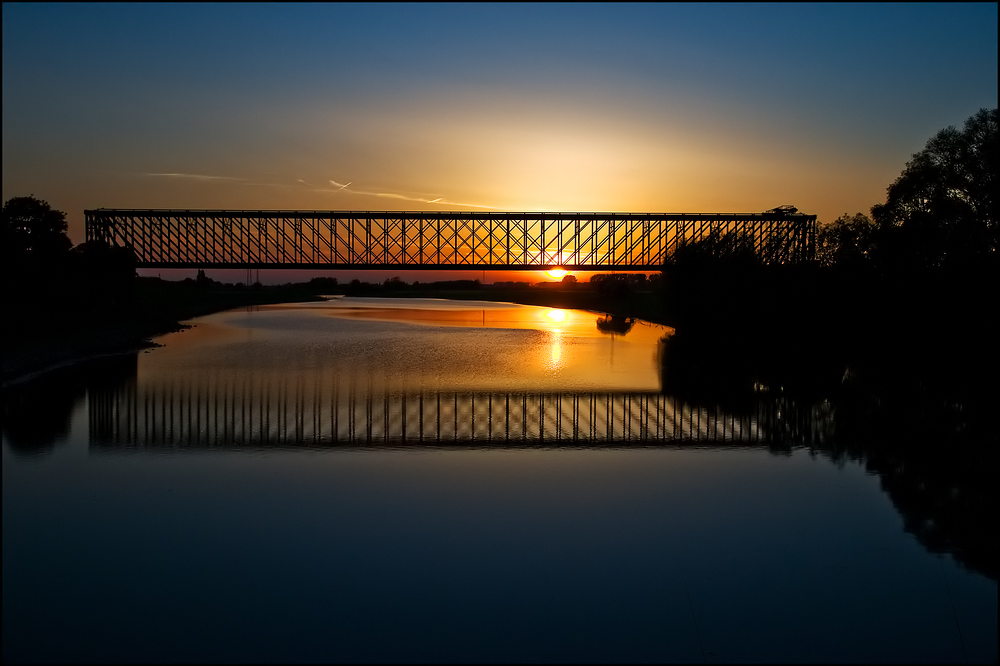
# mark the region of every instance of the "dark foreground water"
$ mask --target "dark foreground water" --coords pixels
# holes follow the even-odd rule
[[[995,661],[997,656],[997,583],[923,538],[892,484],[866,460],[831,456],[815,445],[774,447],[774,429],[789,426],[777,409],[737,415],[713,405],[689,404],[658,393],[657,327],[597,325],[596,314],[538,308],[358,300],[321,305],[286,306],[214,315],[187,332],[165,336],[165,347],[48,378],[4,395],[3,498],[3,661],[502,661]]]

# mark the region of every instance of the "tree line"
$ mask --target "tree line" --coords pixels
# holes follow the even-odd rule
[[[901,175],[887,187],[886,201],[872,206],[869,214],[845,215],[818,229],[816,261],[767,266],[746,237],[719,234],[679,247],[665,265],[662,277],[665,321],[676,327],[669,367],[675,381],[692,387],[700,381],[717,386],[727,377],[743,387],[763,377],[779,384],[836,383],[848,367],[869,367],[869,374],[968,388],[985,386],[998,369],[992,319],[1000,283],[998,267],[996,192],[998,111],[983,109],[967,120],[962,129],[950,127],[939,132],[906,163]]]
[[[131,250],[93,241],[85,242],[74,247],[66,234],[67,226],[64,212],[53,209],[46,201],[27,196],[8,199],[0,211],[0,263],[2,270],[4,312],[19,317],[5,328],[5,338],[22,331],[30,335],[35,328],[64,325],[68,322],[111,318],[130,311],[135,302],[135,260]]]
[[[824,266],[848,266],[852,268],[867,268],[887,274],[897,272],[913,273],[937,270],[965,272],[993,264],[996,260],[998,234],[997,221],[997,110],[982,109],[966,121],[962,131],[950,126],[930,139],[924,149],[913,155],[900,176],[888,187],[886,201],[871,208],[871,216],[860,213],[843,216],[820,230],[818,241],[818,259]]]

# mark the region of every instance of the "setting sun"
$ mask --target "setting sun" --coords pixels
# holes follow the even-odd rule
[[[557,279],[561,279],[567,275],[569,271],[559,268],[554,268],[546,271],[546,273],[551,277]]]

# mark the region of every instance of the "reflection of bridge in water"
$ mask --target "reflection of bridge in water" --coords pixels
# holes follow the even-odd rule
[[[659,270],[679,245],[704,239],[713,234],[737,234],[746,238],[766,263],[787,263],[815,258],[816,216],[797,213],[794,208],[781,208],[761,213],[605,213],[274,211],[201,210],[124,210],[102,209],[85,211],[87,238],[133,249],[139,268],[471,269],[529,270],[559,266],[574,270]]]
[[[465,391],[441,392],[369,391],[339,392],[336,385],[323,388],[293,385],[210,383],[196,384],[177,381],[139,389],[133,381],[111,390],[90,393],[90,427],[92,443],[99,446],[180,447],[376,445],[393,444],[458,445],[638,445],[675,442],[752,444],[811,437],[812,418],[778,401],[758,402],[751,413],[739,415],[716,408],[693,405],[678,398],[655,392],[537,392]]]

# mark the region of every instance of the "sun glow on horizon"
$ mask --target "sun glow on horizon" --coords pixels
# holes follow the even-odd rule
[[[558,267],[546,271],[546,274],[553,278],[557,279],[561,279],[566,276],[569,272],[566,270]]]

